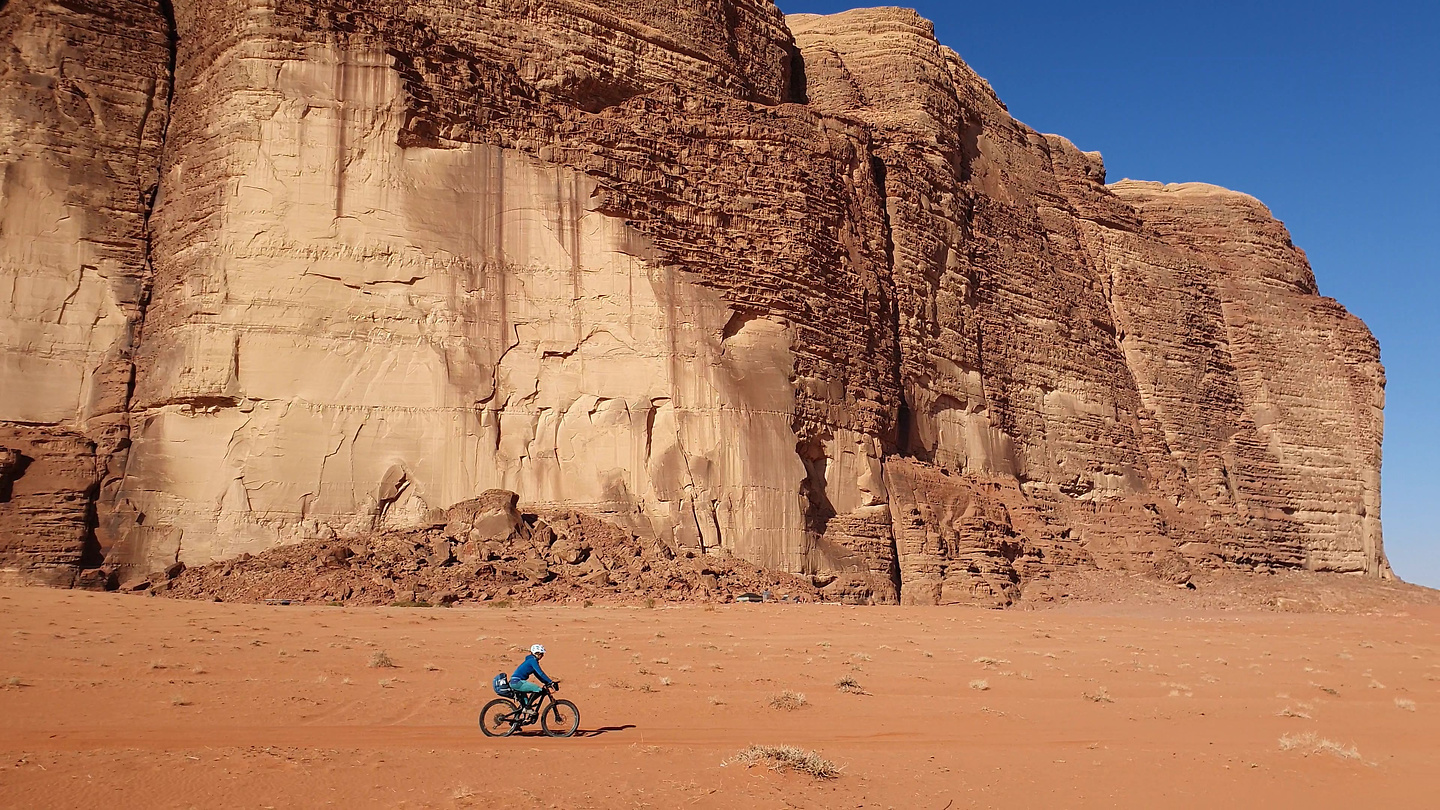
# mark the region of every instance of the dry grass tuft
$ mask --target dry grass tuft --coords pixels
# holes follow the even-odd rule
[[[1413,712],[1416,711],[1416,704],[1414,700],[1403,698],[1397,698],[1393,701],[1397,708]]]
[[[378,650],[371,655],[368,666],[372,668],[393,668],[397,666],[384,650]]]
[[[1161,685],[1170,687],[1169,697],[1184,697],[1188,698],[1193,697],[1193,690],[1188,685],[1181,683],[1165,683]]]
[[[1306,754],[1329,754],[1344,759],[1360,759],[1361,755],[1354,746],[1345,746],[1339,743],[1319,736],[1312,731],[1299,734],[1286,734],[1279,739],[1279,745],[1282,751],[1296,750]]]
[[[773,708],[790,711],[799,709],[809,704],[806,697],[803,693],[786,690],[770,697],[769,705]]]
[[[850,676],[845,676],[835,682],[837,690],[847,693],[865,695],[869,694],[857,680]]]
[[[1287,706],[1278,712],[1276,716],[1287,717],[1291,717],[1303,719],[1311,719],[1311,715],[1303,711],[1298,710],[1294,710]]]
[[[750,767],[762,764],[776,771],[790,770],[809,775],[818,779],[832,779],[841,776],[840,768],[813,751],[805,751],[794,746],[785,745],[779,746],[751,745],[734,756],[731,761],[740,763]]]
[[[987,680],[983,679],[977,679],[969,681],[969,688],[979,691],[986,691],[990,689],[990,687]]]
[[[1092,693],[1087,692],[1082,694],[1088,700],[1098,703],[1113,703],[1114,701],[1105,687],[1101,687],[1096,692]]]

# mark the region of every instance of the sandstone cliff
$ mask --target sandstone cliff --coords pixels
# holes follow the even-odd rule
[[[1006,603],[1058,566],[1104,566],[1184,582],[1193,566],[1298,567],[1389,577],[1378,524],[1383,381],[1376,343],[1361,323],[1318,292],[1304,256],[1259,202],[1212,186],[1106,183],[1100,157],[1016,123],[990,89],[911,12],[888,9],[785,18],[768,0],[692,0],[684,4],[491,0],[12,1],[0,8],[6,60],[0,79],[0,268],[11,290],[0,309],[0,567],[62,584],[102,562],[126,575],[264,551],[283,544],[427,526],[485,489],[514,490],[527,508],[580,510],[689,554],[732,554],[767,568],[823,575],[833,591],[882,601]]]

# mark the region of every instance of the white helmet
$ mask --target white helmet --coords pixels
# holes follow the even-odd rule
[[[546,651],[544,646],[539,644],[534,644],[530,649],[530,653],[537,655],[543,655]]]

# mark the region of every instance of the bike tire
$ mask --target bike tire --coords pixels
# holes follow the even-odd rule
[[[556,737],[569,737],[574,735],[578,729],[579,721],[579,712],[575,704],[567,700],[554,700],[545,709],[541,717],[542,729],[547,736]]]
[[[486,704],[479,715],[479,724],[482,731],[486,736],[495,737],[506,737],[511,735],[519,728],[519,724],[514,721],[515,714],[519,711],[519,706],[512,701],[504,698],[498,698]]]

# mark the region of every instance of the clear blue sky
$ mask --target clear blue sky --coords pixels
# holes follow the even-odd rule
[[[1111,181],[1126,177],[1167,182],[1204,181],[1252,194],[1267,204],[1310,257],[1321,291],[1364,319],[1380,341],[1388,378],[1382,497],[1385,544],[1394,569],[1405,580],[1440,588],[1440,547],[1434,521],[1440,502],[1440,432],[1433,417],[1440,398],[1440,81],[1440,2],[1410,2],[1159,2],[1078,3],[1049,1],[964,3],[918,0],[912,6],[936,23],[937,35],[988,80],[1018,119],[1043,132],[1061,133],[1083,149],[1102,151]],[[778,0],[785,12],[832,13],[866,3]]]

